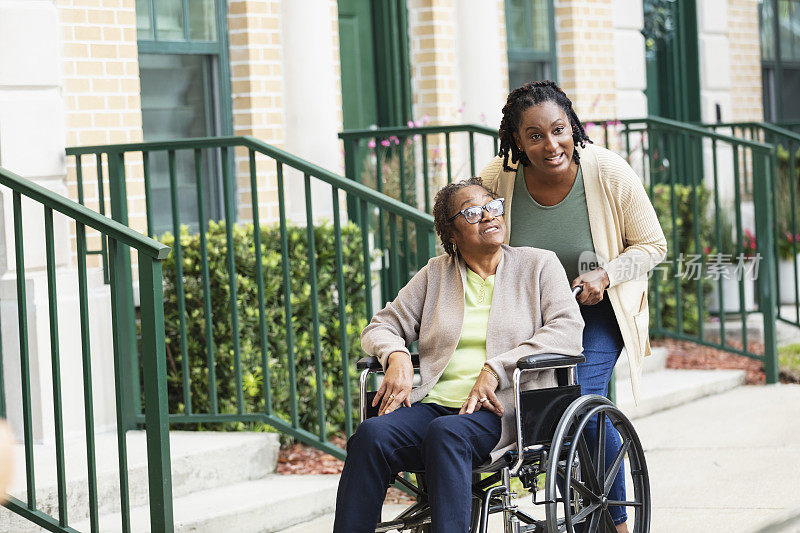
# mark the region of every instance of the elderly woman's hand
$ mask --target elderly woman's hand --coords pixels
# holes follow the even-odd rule
[[[571,285],[573,287],[581,285],[583,289],[577,297],[578,303],[585,305],[594,305],[598,303],[603,299],[605,289],[609,286],[610,282],[608,275],[603,268],[598,268],[581,275],[574,280]]]
[[[387,368],[382,382],[372,402],[372,407],[380,405],[378,416],[394,411],[400,404],[410,407],[409,395],[413,384],[413,367],[411,359],[407,353],[398,351],[390,354],[387,359]]]
[[[482,408],[486,409],[500,416],[504,413],[502,405],[496,396],[495,391],[499,384],[498,379],[490,372],[482,370],[479,375],[466,401],[460,409],[459,414],[470,414]],[[483,368],[490,368],[486,366]]]

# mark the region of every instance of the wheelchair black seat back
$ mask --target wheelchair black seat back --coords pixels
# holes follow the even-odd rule
[[[553,354],[537,354],[519,360],[513,378],[516,418],[516,450],[507,453],[498,460],[473,471],[471,533],[488,533],[488,515],[502,512],[504,533],[587,533],[616,531],[608,506],[625,506],[629,516],[629,529],[635,533],[649,533],[650,515],[649,479],[642,446],[631,423],[623,413],[606,398],[595,395],[580,396],[580,386],[575,384],[575,366],[584,361],[584,357]],[[410,531],[421,533],[430,531],[430,509],[426,489],[424,472],[417,472],[413,482],[398,474],[395,482],[414,494],[417,501],[393,520],[377,524],[375,532]],[[375,393],[367,390],[369,374],[383,371],[376,357],[365,357],[356,364],[360,371],[361,421],[378,414],[370,404]],[[521,391],[520,377],[526,371],[556,370],[558,387]],[[516,476],[532,494],[533,503],[544,508],[544,518],[536,518],[523,511],[515,503],[510,480]],[[620,434],[622,446],[614,458],[605,457],[605,420],[609,419]],[[611,500],[609,494],[612,483],[627,458],[627,496],[625,500]],[[588,442],[587,423],[596,418],[597,428],[592,454]],[[544,474],[543,496],[537,495],[539,474]],[[412,354],[412,363],[419,368],[418,354]]]

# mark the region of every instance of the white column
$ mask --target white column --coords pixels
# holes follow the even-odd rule
[[[54,1],[22,0],[0,0],[0,166],[66,197],[64,146],[65,142],[64,109],[62,94],[58,12]],[[53,438],[53,405],[43,209],[41,205],[23,198],[22,220],[23,224],[27,316],[33,434],[36,441],[47,441]],[[77,281],[70,248],[69,233],[73,224],[57,214],[54,219],[56,256],[64,427],[66,435],[82,433],[83,429],[80,332],[78,324]],[[9,422],[18,438],[22,435],[22,424],[19,335],[17,305],[15,245],[12,193],[4,187],[0,192],[0,318],[2,322],[2,347],[4,382]],[[98,428],[110,426],[114,421],[113,386],[113,368],[109,374],[110,342],[110,316],[108,288],[99,282],[90,289],[94,384],[96,403],[95,417]]]
[[[336,101],[336,84],[334,55],[331,51],[334,43],[333,28],[337,23],[329,0],[308,0],[301,2],[285,1],[281,3],[285,128],[286,150],[291,153],[341,175],[340,162],[340,143],[338,139],[340,103]],[[289,171],[286,182],[290,216],[294,219],[304,220],[304,208],[302,176]],[[330,187],[315,188],[313,199],[315,217],[330,213]]]
[[[644,38],[641,32],[643,25],[643,9],[641,0],[614,0],[614,40],[615,56],[614,60],[616,84],[616,118],[638,118],[647,116],[647,100],[645,95],[646,83],[645,49]]]

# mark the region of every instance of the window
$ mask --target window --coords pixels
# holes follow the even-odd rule
[[[760,0],[760,24],[763,98],[765,119],[772,121],[795,121],[800,118],[800,104],[796,97],[800,90],[800,0]]]
[[[225,0],[136,0],[143,133],[144,141],[156,141],[232,134],[229,72],[225,23]],[[154,153],[150,159],[152,226],[149,233],[157,235],[173,228],[168,164],[166,153]],[[193,153],[179,150],[176,154],[177,184],[181,223],[195,229],[199,228]],[[222,208],[219,162],[207,156],[203,162],[205,168],[206,212],[212,218],[221,218]]]
[[[510,90],[530,81],[549,79],[557,81],[553,0],[506,0],[506,24]]]

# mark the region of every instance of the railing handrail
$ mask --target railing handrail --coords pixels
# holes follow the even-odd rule
[[[757,127],[774,134],[783,136],[796,141],[800,141],[800,133],[797,133],[772,123],[756,121],[746,121],[742,122],[712,123],[705,123],[701,125],[704,127]]]
[[[739,138],[734,136],[721,134],[716,132],[711,132],[706,128],[700,125],[696,125],[656,116],[649,116],[645,118],[635,119],[620,119],[619,122],[623,124],[648,123],[654,123],[674,130],[691,132],[698,135],[729,143],[742,145],[761,150],[770,151],[775,148],[770,144]]]
[[[245,147],[272,158],[279,162],[318,179],[346,192],[353,194],[375,205],[415,222],[433,226],[433,217],[375,190],[309,162],[251,136],[226,136],[224,137],[208,137],[185,139],[174,141],[158,141],[137,143],[72,147],[66,149],[66,155],[80,155],[104,153],[148,152],[203,148],[230,147]]]
[[[429,134],[452,133],[472,132],[498,137],[498,130],[482,125],[471,123],[466,124],[448,125],[434,125],[414,127],[401,126],[397,127],[387,127],[371,129],[358,129],[344,130],[338,133],[338,137],[343,140],[354,138],[381,137],[396,135],[406,136],[410,133],[415,134]]]
[[[0,167],[0,183],[25,196],[68,217],[111,237],[128,246],[155,259],[161,260],[169,255],[171,248],[128,227],[87,208],[80,204],[57,194],[41,186],[6,169]]]

